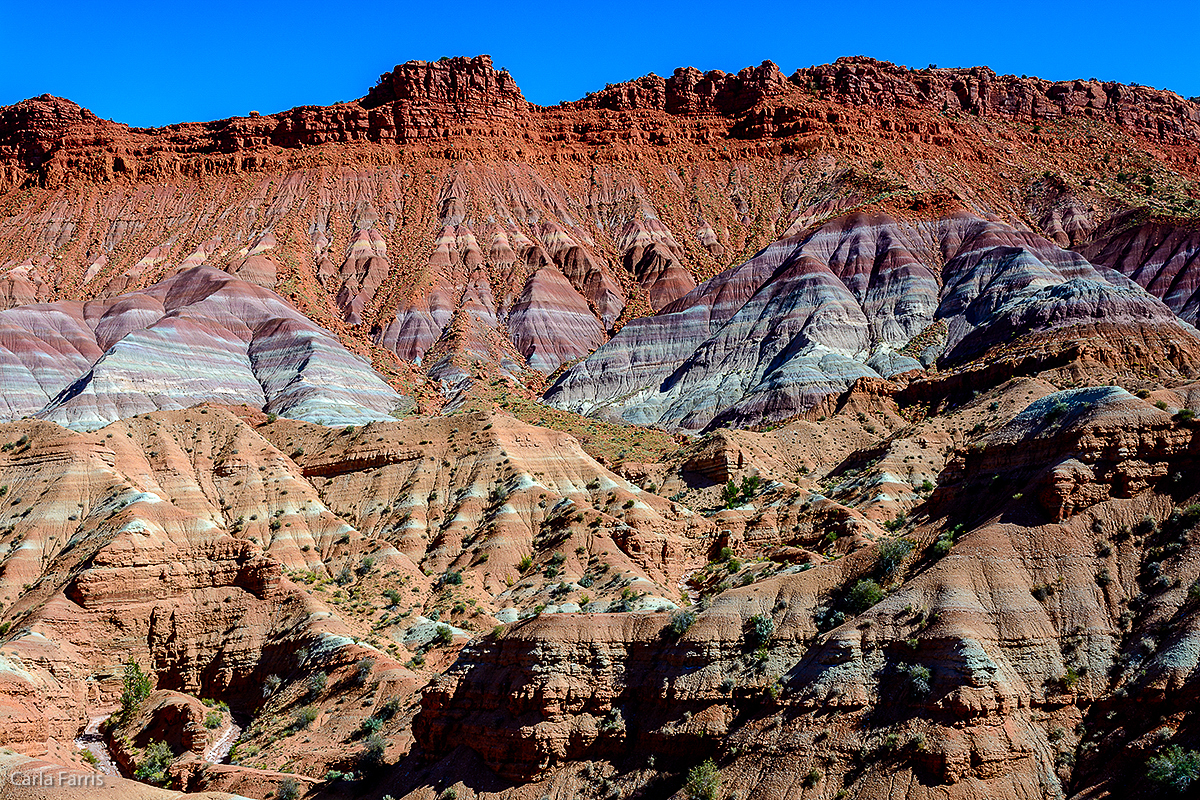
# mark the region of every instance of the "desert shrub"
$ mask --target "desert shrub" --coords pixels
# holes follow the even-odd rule
[[[300,795],[300,788],[298,782],[293,778],[286,778],[278,784],[276,789],[275,796],[278,800],[295,800]]]
[[[385,753],[389,742],[378,733],[374,733],[366,738],[363,749],[359,755],[359,766],[365,771],[372,771],[383,765]]]
[[[524,573],[530,569],[533,563],[533,560],[531,556],[526,555],[521,558],[518,564],[518,568],[519,572]]]
[[[211,730],[219,728],[223,722],[224,716],[220,710],[211,710],[206,714],[204,722],[205,727]]]
[[[437,625],[433,642],[440,645],[448,645],[452,643],[453,639],[453,631],[448,625]]]
[[[388,700],[377,710],[375,715],[383,719],[390,719],[399,711],[400,705],[400,698],[394,697]]]
[[[845,614],[838,610],[825,607],[820,607],[814,613],[814,621],[818,630],[824,632],[831,630],[841,625],[845,620]]]
[[[752,617],[748,622],[745,633],[745,643],[751,649],[757,649],[764,646],[768,642],[774,631],[774,624],[770,617],[760,614]]]
[[[318,671],[313,673],[309,676],[307,694],[310,699],[316,699],[324,690],[328,681],[328,675],[323,671]]]
[[[894,575],[904,561],[914,548],[914,544],[910,540],[901,538],[892,538],[880,544],[878,566],[881,573],[885,579]]]
[[[360,687],[366,684],[375,665],[375,659],[368,657],[364,657],[357,662],[354,677],[354,683]]]
[[[667,637],[674,640],[680,639],[690,628],[694,623],[696,619],[695,613],[687,610],[681,610],[672,614],[666,630]]]
[[[713,759],[707,759],[689,771],[684,788],[688,800],[717,800],[719,795],[720,783],[718,771]]]
[[[463,575],[461,571],[447,571],[443,576],[442,583],[449,585],[461,585],[463,582]]]
[[[922,697],[928,695],[931,689],[931,672],[928,667],[920,664],[905,664],[900,667],[901,674],[905,676],[909,689],[915,694]]]
[[[847,597],[847,602],[852,613],[862,613],[884,599],[884,592],[877,582],[872,579],[862,579],[855,583]]]
[[[1046,413],[1046,420],[1052,421],[1064,416],[1069,410],[1069,406],[1061,399],[1056,399]]]
[[[264,680],[262,692],[264,698],[269,697],[276,693],[282,684],[282,680],[277,675],[271,674]]]
[[[313,706],[307,705],[300,708],[294,713],[291,727],[296,730],[306,729],[318,716],[318,710]]]
[[[138,780],[160,786],[166,785],[168,778],[167,771],[174,759],[174,755],[169,745],[163,741],[154,741],[146,748],[142,755],[142,759],[135,770],[134,775]]]
[[[1152,781],[1181,794],[1189,789],[1200,776],[1200,752],[1184,749],[1177,745],[1170,746],[1160,755],[1151,758],[1147,763],[1147,777]]]

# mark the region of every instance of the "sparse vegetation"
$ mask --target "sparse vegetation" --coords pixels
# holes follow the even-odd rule
[[[159,786],[165,786],[168,781],[168,770],[175,758],[172,749],[165,741],[153,741],[143,752],[134,772],[134,776],[141,781]]]
[[[874,579],[861,579],[854,584],[847,597],[849,608],[855,613],[862,613],[883,600],[885,595],[882,589]]]
[[[1185,793],[1200,777],[1200,752],[1192,750],[1184,750],[1180,745],[1171,745],[1162,754],[1150,758],[1147,763],[1147,777],[1153,782],[1178,793]]]
[[[744,636],[747,647],[755,650],[765,646],[770,639],[774,632],[774,623],[771,618],[762,614],[751,617],[747,624]]]
[[[716,800],[719,796],[720,782],[719,773],[713,759],[708,759],[690,770],[685,783],[684,790],[688,800]]]
[[[680,610],[673,613],[665,631],[668,638],[672,640],[678,640],[687,632],[694,623],[696,619],[695,613],[688,610]]]

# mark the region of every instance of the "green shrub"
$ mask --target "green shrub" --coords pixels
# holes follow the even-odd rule
[[[169,745],[163,741],[154,741],[146,748],[142,755],[142,759],[138,764],[135,770],[134,775],[138,780],[160,786],[166,785],[168,778],[167,771],[174,759],[174,755]]]
[[[448,645],[452,643],[453,639],[453,631],[448,625],[437,625],[433,642],[440,645]]]
[[[944,533],[939,535],[932,548],[932,552],[935,557],[940,558],[948,554],[951,550],[954,543],[949,534]]]
[[[853,586],[847,598],[849,606],[853,613],[862,613],[881,601],[885,595],[878,583],[872,579],[861,579]]]
[[[914,548],[913,542],[907,539],[899,538],[894,538],[885,541],[879,545],[878,567],[884,579],[893,576]]]
[[[694,623],[696,619],[695,613],[687,610],[681,610],[673,613],[667,626],[666,631],[667,637],[673,640],[678,640],[687,632]]]
[[[328,681],[328,674],[322,671],[318,671],[313,673],[309,676],[307,696],[311,699],[316,699],[324,690]]]
[[[757,649],[766,645],[774,631],[774,624],[770,617],[761,614],[751,617],[746,627],[745,638],[746,645],[751,649]]]
[[[307,705],[298,709],[293,716],[292,728],[296,730],[301,730],[306,728],[318,717],[318,710],[313,706]]]
[[[442,583],[449,585],[463,585],[463,575],[461,571],[447,571],[443,576]]]
[[[1176,744],[1167,748],[1161,755],[1151,758],[1147,763],[1147,777],[1152,781],[1180,793],[1187,791],[1200,775],[1200,752],[1192,750],[1185,750]]]
[[[521,558],[518,564],[518,568],[519,572],[524,573],[528,571],[532,567],[533,561],[531,556],[526,555]]]
[[[371,771],[383,766],[384,758],[388,745],[388,741],[375,732],[366,738],[363,749],[359,755],[359,766],[365,771]]]
[[[718,771],[713,759],[708,759],[689,770],[684,789],[688,800],[717,800],[719,795],[720,783]]]
[[[204,724],[207,729],[213,730],[219,728],[223,724],[224,716],[221,711],[213,710],[207,713],[205,717]]]
[[[905,677],[910,690],[915,694],[922,697],[928,695],[931,689],[931,672],[928,667],[920,664],[907,664],[901,666],[900,671]]]
[[[363,657],[356,665],[354,679],[354,683],[360,687],[366,684],[375,666],[375,659],[370,657]]]
[[[279,783],[276,789],[275,796],[278,800],[294,800],[300,795],[300,788],[298,782],[293,778],[286,778]]]

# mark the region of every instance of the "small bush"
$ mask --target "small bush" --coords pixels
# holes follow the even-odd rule
[[[1184,749],[1177,745],[1173,745],[1165,750],[1161,755],[1151,758],[1147,763],[1147,777],[1152,781],[1180,793],[1186,792],[1200,776],[1200,752]]]
[[[160,786],[164,786],[168,781],[167,771],[174,759],[174,754],[169,745],[163,741],[154,741],[146,748],[142,755],[142,759],[135,770],[134,775],[138,780]]]
[[[221,727],[225,716],[219,710],[212,710],[207,713],[205,717],[204,724],[207,729],[213,730]]]
[[[519,572],[524,573],[528,571],[532,567],[533,561],[531,556],[526,555],[521,558],[518,564],[518,568]]]
[[[666,629],[666,636],[673,640],[678,640],[687,632],[694,623],[696,619],[695,613],[687,610],[681,610],[673,613]]]
[[[813,788],[819,783],[822,777],[821,771],[813,768],[805,777],[803,781],[803,786],[806,788]]]
[[[297,709],[293,716],[292,728],[296,730],[301,730],[306,728],[318,717],[318,710],[313,706],[307,705]]]
[[[312,673],[309,677],[307,695],[311,699],[316,699],[324,690],[328,681],[328,674],[322,671]]]
[[[906,664],[901,667],[900,671],[906,678],[910,690],[915,694],[922,697],[928,695],[931,689],[931,672],[928,667],[920,664]]]
[[[850,609],[855,613],[861,613],[867,610],[884,599],[884,592],[877,582],[871,579],[861,579],[853,586],[847,598]]]
[[[883,542],[879,547],[879,555],[878,566],[881,573],[885,579],[894,575],[914,548],[914,544],[909,539],[895,538]]]
[[[448,571],[443,576],[442,583],[449,585],[459,585],[463,584],[463,575],[461,571]]]
[[[120,700],[121,710],[118,722],[123,724],[132,720],[137,714],[141,705],[150,694],[152,687],[152,681],[150,675],[142,670],[131,656],[124,669],[122,694]]]
[[[262,692],[264,698],[270,697],[276,693],[283,682],[277,675],[271,674],[264,681]]]
[[[385,753],[389,743],[377,732],[367,737],[362,750],[359,755],[359,766],[365,771],[372,771],[383,765]]]
[[[684,788],[688,800],[717,800],[719,795],[720,783],[718,770],[713,760],[709,759],[690,769]]]
[[[761,614],[751,617],[746,627],[745,638],[746,645],[751,649],[757,649],[766,645],[774,631],[774,624],[770,617]]]
[[[939,558],[943,557],[951,551],[954,543],[952,538],[947,532],[939,535],[932,548],[933,557]]]
[[[300,795],[300,788],[298,782],[292,778],[286,778],[279,783],[276,789],[275,796],[278,800],[294,800]]]
[[[453,639],[453,630],[448,626],[443,624],[437,626],[433,642],[439,645],[448,645],[452,643]]]
[[[359,686],[364,686],[367,682],[375,665],[375,659],[368,657],[364,657],[357,663],[354,678],[354,683]]]

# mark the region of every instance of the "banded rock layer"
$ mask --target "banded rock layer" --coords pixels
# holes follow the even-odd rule
[[[1190,374],[1200,363],[1200,335],[1154,297],[1115,271],[1093,265],[1077,254],[999,222],[961,213],[931,222],[903,223],[882,214],[845,215],[818,229],[779,240],[748,261],[709,280],[655,315],[632,321],[598,351],[565,373],[547,393],[547,401],[561,408],[665,427],[696,430],[725,423],[744,425],[777,421],[820,410],[827,397],[842,395],[859,379],[913,378],[929,367],[945,369],[1026,346],[1044,349],[1100,338],[1119,331],[1146,350],[1163,352],[1165,369]]]
[[[318,327],[274,293],[216,270],[195,266],[147,289],[101,300],[22,306],[0,312],[0,381],[4,386],[0,418],[8,420],[34,415],[87,431],[125,417],[160,409],[179,409],[205,402],[251,405],[271,412],[327,424],[351,424],[384,419],[403,405],[403,398],[390,388],[363,359],[348,352],[330,333]]]

